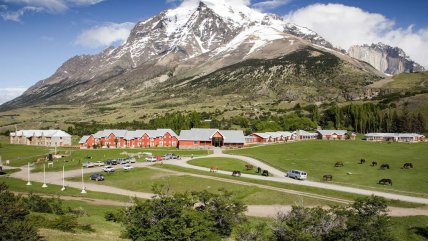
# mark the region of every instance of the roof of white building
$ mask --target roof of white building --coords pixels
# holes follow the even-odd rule
[[[10,136],[27,137],[27,138],[32,137],[43,137],[41,136],[48,137],[71,137],[71,135],[61,130],[21,130],[19,131],[10,133]]]
[[[404,138],[411,138],[420,137],[424,137],[423,135],[415,133],[369,133],[365,134],[365,137],[378,137],[393,138],[397,137]]]
[[[296,135],[301,136],[318,136],[318,133],[311,133],[304,130],[298,130],[294,132]]]
[[[328,136],[335,135],[346,135],[347,133],[347,131],[345,130],[318,130],[318,133],[323,136],[330,135]]]

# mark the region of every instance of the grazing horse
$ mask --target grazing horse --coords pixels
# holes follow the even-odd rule
[[[257,169],[257,173],[261,173],[262,171],[262,170],[259,166]]]
[[[413,164],[411,163],[405,163],[403,166],[404,169],[409,169],[413,168]]]
[[[335,167],[343,167],[344,166],[343,162],[336,162],[335,165]]]
[[[376,161],[372,161],[372,167],[379,165],[378,164]]]
[[[379,180],[378,184],[384,185],[388,185],[386,184],[391,185],[392,185],[392,180],[390,179],[383,179]]]
[[[366,160],[364,159],[360,159],[360,164],[365,164]]]
[[[241,176],[241,172],[236,170],[234,172],[233,170],[232,176],[239,177]]]
[[[210,168],[210,172],[217,172],[218,171],[218,167],[217,166],[213,166]]]
[[[253,170],[254,166],[249,164],[245,165],[246,170],[248,171],[249,170]]]
[[[382,164],[380,167],[380,169],[385,170],[386,169],[390,169],[390,168],[389,164]]]
[[[268,170],[264,170],[263,169],[262,176],[269,176],[269,174]]]
[[[331,175],[324,175],[323,178],[324,181],[332,181],[333,176]]]

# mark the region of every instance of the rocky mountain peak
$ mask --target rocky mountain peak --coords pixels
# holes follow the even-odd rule
[[[394,75],[399,74],[405,72],[418,72],[426,70],[419,64],[410,59],[402,49],[398,47],[393,47],[380,42],[376,44],[366,45],[357,46],[359,45],[351,46],[347,53],[352,57],[370,64],[375,68],[380,71],[386,74],[390,75]]]

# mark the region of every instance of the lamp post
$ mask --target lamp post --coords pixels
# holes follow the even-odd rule
[[[44,171],[43,173],[44,177],[44,182],[42,186],[42,188],[47,188],[48,187],[46,183],[46,177],[45,168],[45,164],[43,165],[44,169],[43,167]]]
[[[32,185],[30,179],[30,170],[31,172],[30,167],[30,163],[28,163],[28,167],[27,172],[28,170],[27,175],[27,184],[26,185],[28,186]]]
[[[82,169],[82,188],[81,192],[82,194],[86,194],[87,192],[86,193],[86,188],[84,183],[84,179],[83,166]]]
[[[64,191],[65,189],[65,177],[64,164],[63,167],[63,175],[61,176],[63,176],[62,180],[63,178],[62,183],[63,181],[63,187],[62,185],[61,191]]]

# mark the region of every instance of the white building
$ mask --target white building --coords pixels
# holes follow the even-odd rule
[[[55,147],[66,146],[71,146],[72,143],[71,139],[71,135],[61,130],[19,130],[21,131],[11,132],[10,135],[10,144],[30,145],[39,146]]]
[[[426,136],[414,133],[369,133],[364,136],[364,140],[371,141],[376,141],[380,142],[381,141],[402,142],[417,142],[424,141]]]

